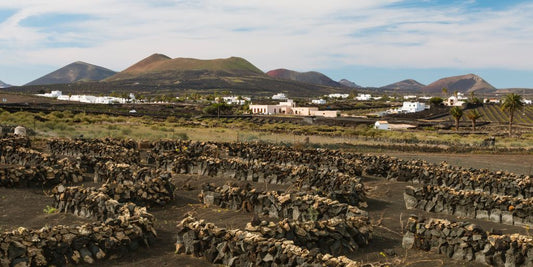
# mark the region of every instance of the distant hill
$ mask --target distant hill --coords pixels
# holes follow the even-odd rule
[[[379,88],[384,89],[394,90],[409,91],[421,91],[421,90],[425,85],[415,80],[411,79],[407,79],[381,87]]]
[[[0,82],[0,88],[7,88],[12,86],[1,81]]]
[[[289,80],[307,83],[311,84],[327,86],[334,87],[341,87],[340,83],[334,81],[327,76],[321,73],[312,71],[310,72],[299,72],[291,70],[283,69],[275,69],[277,70],[272,70],[265,73],[269,76],[273,78],[280,79]]]
[[[166,55],[158,54],[153,54],[122,71],[106,79],[107,81],[141,80],[164,83],[179,83],[181,79],[187,79],[204,77],[247,76],[264,75],[264,73],[245,59],[237,57],[232,57],[224,59],[203,60],[190,58],[178,58],[172,59]],[[174,80],[169,80],[173,77],[177,78]]]
[[[434,94],[441,93],[443,88],[447,88],[449,93],[456,91],[463,93],[477,92],[488,93],[492,93],[497,89],[481,78],[474,74],[466,74],[468,75],[463,75],[444,78],[438,80],[422,88],[422,92],[429,94]]]
[[[363,88],[363,87],[349,80],[345,79],[341,79],[338,83],[344,86],[352,88]]]
[[[115,74],[116,72],[102,67],[79,61],[77,61],[61,68],[57,70],[26,84],[27,85],[38,85],[61,84],[65,84],[77,82],[99,81]]]

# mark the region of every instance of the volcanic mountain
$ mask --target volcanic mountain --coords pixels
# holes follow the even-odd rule
[[[418,81],[411,79],[407,79],[381,87],[379,88],[384,89],[396,90],[407,91],[420,91],[425,85],[418,82]]]
[[[108,81],[142,80],[153,81],[157,81],[161,83],[179,83],[181,79],[186,79],[205,77],[248,76],[265,75],[262,71],[244,59],[237,57],[232,57],[225,59],[204,60],[189,58],[179,58],[171,59],[170,57],[160,54],[153,54],[126,69],[105,80]],[[174,80],[168,80],[174,77]]]
[[[363,88],[363,87],[351,81],[346,79],[343,79],[338,82],[338,83],[344,86],[352,88]]]
[[[310,72],[299,72],[291,70],[283,69],[272,70],[265,73],[272,78],[288,80],[297,81],[311,84],[327,86],[334,87],[340,87],[343,86],[339,83],[334,81],[327,76],[321,73],[312,71]]]
[[[76,82],[99,81],[115,74],[116,72],[102,67],[79,61],[77,61],[61,68],[44,76],[37,79],[25,85],[38,85],[61,84],[66,84]]]
[[[1,81],[0,82],[0,88],[7,88],[11,86],[11,85],[5,83]]]
[[[468,74],[466,75],[456,76],[444,78],[438,80],[422,88],[422,91],[427,94],[432,94],[441,93],[443,88],[447,88],[448,92],[453,92],[455,91],[463,93],[478,92],[482,92],[486,93],[493,92],[497,89],[480,77],[474,74]]]

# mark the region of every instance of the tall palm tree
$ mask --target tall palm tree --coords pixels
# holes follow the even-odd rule
[[[479,110],[475,109],[466,114],[466,116],[472,123],[472,131],[475,131],[476,129],[476,120],[483,116],[477,111]]]
[[[450,111],[451,116],[454,118],[455,122],[455,127],[456,131],[458,131],[459,125],[459,121],[462,117],[463,115],[463,111],[460,107],[456,106],[455,106],[451,108]]]
[[[507,95],[506,95],[503,100],[501,107],[502,110],[505,111],[509,112],[509,134],[511,137],[512,133],[512,126],[515,112],[523,108],[524,104],[522,100],[522,96],[517,94],[512,93]]]
[[[446,98],[447,97],[448,89],[444,87],[443,86],[442,91],[444,98]]]

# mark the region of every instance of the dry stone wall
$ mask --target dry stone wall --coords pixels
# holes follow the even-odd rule
[[[53,154],[74,157],[83,157],[110,158],[117,162],[130,163],[139,163],[140,160],[140,156],[137,144],[133,141],[104,140],[94,139],[86,139],[82,140],[52,140],[48,142],[48,147]]]
[[[460,190],[455,190],[451,188],[427,185],[419,188],[407,187],[404,194],[404,198],[407,208],[413,208],[422,209],[428,212],[439,212],[456,215],[462,217],[482,219],[500,223],[519,225],[519,226],[526,225],[533,226],[533,198],[524,199],[507,196],[503,196],[474,191]]]
[[[135,250],[141,246],[148,246],[155,241],[156,234],[153,224],[153,217],[144,209],[130,203],[122,206],[117,210],[117,217],[110,218],[104,222],[91,223],[75,227],[63,226],[46,226],[38,230],[31,230],[20,228],[14,231],[0,234],[0,265],[5,266],[62,266],[74,264],[91,264],[114,255],[125,253],[130,250]]]
[[[368,220],[363,217],[350,217],[346,218],[335,218],[319,221],[308,221],[304,222],[285,219],[276,223],[263,221],[258,224],[248,223],[245,229],[246,231],[259,234],[266,238],[285,239],[293,241],[295,245],[311,250],[317,248],[323,253],[328,253],[334,255],[339,255],[354,252],[361,246],[367,246],[371,238],[371,228]]]
[[[184,156],[176,157],[169,157],[161,156],[156,162],[157,168],[172,171],[176,173],[182,173],[230,177],[237,180],[258,182],[274,184],[293,184],[299,189],[328,197],[352,205],[366,207],[366,192],[360,178],[352,177],[343,173],[310,168],[304,165],[294,166],[285,166],[275,165],[263,162],[257,162],[247,163],[239,159],[220,159],[209,157],[200,157],[193,159]]]
[[[198,221],[190,217],[181,221],[178,225],[178,232],[176,246],[176,253],[182,253],[191,254],[197,257],[204,257],[208,261],[215,264],[221,264],[227,266],[330,266],[334,267],[347,266],[353,267],[360,266],[364,266],[362,264],[351,260],[343,256],[335,257],[329,254],[322,254],[314,250],[309,251],[296,245],[291,241],[283,239],[269,239],[257,234],[239,230],[228,230],[203,221]]]
[[[473,261],[494,266],[533,266],[533,238],[530,236],[525,236],[517,234],[507,235],[500,235],[488,233],[476,225],[466,222],[452,222],[440,219],[430,219],[426,221],[413,216],[409,218],[406,225],[402,245],[409,249],[413,248],[428,251],[434,251],[456,260]]]
[[[0,186],[5,187],[47,187],[59,184],[74,184],[83,181],[83,175],[76,169],[63,168],[57,169],[45,166],[32,166],[4,165],[0,165]]]
[[[143,181],[125,181],[121,183],[112,182],[104,184],[101,188],[97,189],[92,187],[65,187],[60,185],[53,189],[54,201],[55,207],[61,212],[70,212],[82,217],[93,217],[100,220],[104,220],[110,217],[116,217],[118,210],[123,202],[132,202],[139,205],[146,205],[151,206],[155,205],[162,206],[169,202],[173,199],[173,185],[167,180],[159,178],[150,178]]]
[[[337,217],[343,218],[352,217],[362,217],[366,220],[368,220],[367,212],[356,207],[335,201],[328,198],[311,195],[302,192],[296,193],[279,193],[274,191],[264,192],[260,192],[253,188],[248,184],[238,186],[235,184],[227,184],[221,187],[215,187],[214,185],[206,184],[199,195],[200,200],[205,204],[210,205],[214,205],[234,210],[243,210],[249,212],[254,212],[260,215],[266,215],[276,218],[287,218],[296,221],[310,221],[325,220]]]

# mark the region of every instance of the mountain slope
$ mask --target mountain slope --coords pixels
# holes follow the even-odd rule
[[[7,88],[12,86],[1,81],[0,82],[0,88]]]
[[[341,79],[338,83],[344,86],[352,88],[361,88],[363,87],[349,80],[345,79]]]
[[[381,87],[379,88],[386,89],[396,90],[409,91],[420,91],[425,85],[418,82],[418,81],[411,79],[407,79]]]
[[[177,78],[185,79],[197,76],[242,76],[264,75],[263,72],[249,62],[242,58],[234,57],[223,59],[204,60],[189,58],[179,58],[171,59],[170,57],[160,54],[153,54],[111,77],[107,78],[106,81],[143,80],[158,81],[162,82],[173,75]]]
[[[77,61],[61,68],[44,76],[37,79],[25,85],[38,85],[61,84],[66,84],[75,82],[86,81],[99,81],[115,74],[116,72],[102,67],[79,61]]]
[[[310,72],[300,72],[284,69],[277,69],[266,72],[267,75],[273,78],[280,79],[289,80],[319,85],[335,87],[341,87],[340,83],[334,81],[325,75],[321,73],[312,71]]]
[[[443,88],[447,88],[448,92],[452,92],[457,91],[462,93],[479,92],[493,92],[497,89],[480,77],[474,74],[466,74],[468,75],[453,76],[440,79],[422,88],[422,92],[432,94],[441,93]]]

